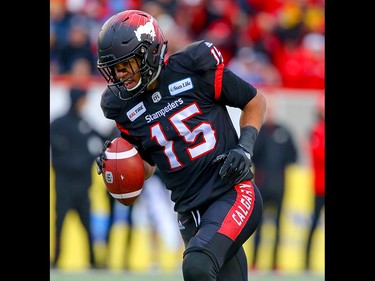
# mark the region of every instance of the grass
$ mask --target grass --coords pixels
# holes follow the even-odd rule
[[[98,270],[76,271],[70,271],[50,270],[50,281],[183,281],[182,275],[179,273],[175,273],[145,272],[134,272],[120,271]],[[249,272],[249,281],[320,281],[324,281],[324,277],[322,274],[306,273],[303,272],[299,273],[275,273],[267,271],[263,272]]]

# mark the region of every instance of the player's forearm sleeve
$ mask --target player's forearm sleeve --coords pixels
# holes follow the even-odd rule
[[[253,151],[256,139],[258,135],[258,131],[255,127],[251,126],[246,126],[240,129],[240,136],[238,144],[239,145],[247,152],[250,153],[251,157],[253,155]]]

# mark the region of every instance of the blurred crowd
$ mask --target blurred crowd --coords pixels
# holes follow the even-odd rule
[[[247,81],[257,86],[278,86],[294,88],[324,89],[324,43],[325,39],[324,0],[152,0],[50,0],[50,73],[52,78],[69,75],[76,59],[85,59],[90,66],[93,79],[100,75],[96,68],[96,41],[100,27],[112,14],[128,9],[139,9],[148,12],[157,19],[168,41],[168,56],[187,44],[197,40],[205,39],[215,44],[222,53],[228,67]]]

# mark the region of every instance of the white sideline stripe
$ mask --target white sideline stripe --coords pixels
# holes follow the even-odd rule
[[[133,148],[127,151],[118,153],[114,152],[110,152],[106,151],[105,153],[107,157],[107,159],[122,159],[129,158],[137,154],[138,152],[134,147]]]
[[[116,199],[122,199],[131,198],[137,196],[141,193],[142,189],[142,187],[140,190],[132,192],[120,194],[109,193]]]

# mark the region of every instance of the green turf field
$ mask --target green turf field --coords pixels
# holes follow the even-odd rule
[[[181,274],[175,273],[159,273],[155,272],[141,273],[133,273],[122,271],[92,270],[78,272],[51,270],[50,273],[50,281],[183,281]],[[249,273],[249,281],[320,281],[324,281],[324,277],[322,274],[290,273],[292,274],[283,273],[261,272]]]

